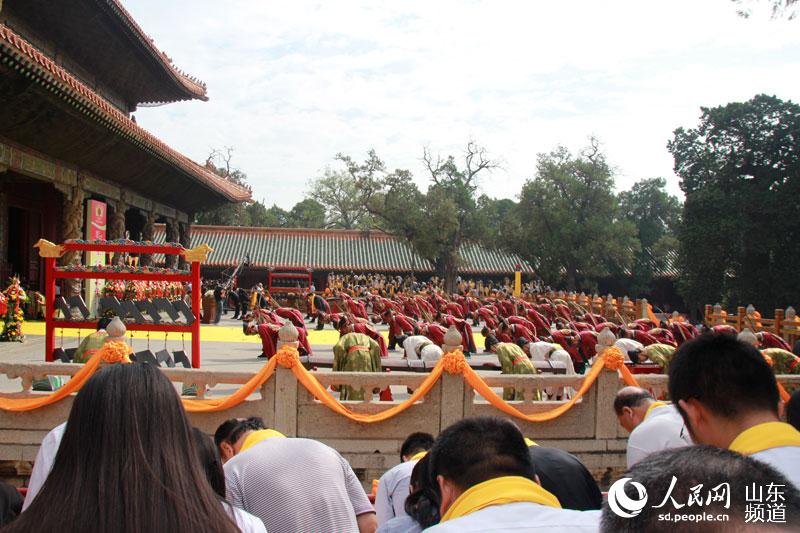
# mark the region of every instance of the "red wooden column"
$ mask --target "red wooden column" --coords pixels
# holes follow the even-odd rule
[[[54,359],[54,347],[55,333],[53,325],[55,309],[55,291],[56,287],[54,273],[55,263],[56,259],[51,257],[45,257],[45,294],[46,298],[45,307],[46,337],[46,361],[51,363]]]
[[[200,368],[200,327],[201,297],[202,289],[200,281],[200,261],[191,261],[192,291],[192,309],[195,319],[192,324],[192,368]]]

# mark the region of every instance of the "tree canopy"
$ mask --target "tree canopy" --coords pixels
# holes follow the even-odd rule
[[[800,281],[795,272],[800,256],[796,241],[800,231],[797,203],[800,186],[800,106],[768,95],[758,95],[749,101],[702,109],[700,124],[692,129],[678,128],[668,145],[686,197],[679,233],[682,274],[679,287],[687,303],[696,306],[711,302],[737,304],[745,302],[764,308],[796,303],[800,294]]]
[[[577,156],[573,156],[564,146],[538,157],[535,176],[523,185],[517,210],[519,225],[516,239],[522,256],[530,261],[545,281],[556,287],[562,283],[569,289],[595,290],[597,278],[622,273],[632,266],[633,255],[639,248],[634,224],[620,217],[618,202],[613,190],[614,178],[597,141],[591,138],[590,146]]]
[[[621,217],[635,225],[640,248],[635,254],[631,271],[630,296],[635,297],[648,294],[654,277],[672,265],[678,245],[676,235],[682,208],[680,200],[666,191],[666,180],[662,178],[643,179],[634,184],[632,188],[619,194],[620,210]]]
[[[357,177],[347,171],[335,170],[328,168],[323,175],[312,180],[309,185],[308,197],[315,201],[323,207],[326,227],[344,229],[369,229],[374,223],[371,218],[366,206],[362,201],[361,194],[358,188]]]
[[[459,161],[451,155],[444,158],[433,155],[427,148],[423,152],[423,160],[429,179],[427,191],[422,192],[413,180],[412,174],[407,170],[400,169],[390,172],[374,151],[370,151],[364,163],[358,163],[348,156],[340,155],[336,157],[345,165],[347,174],[352,177],[361,196],[359,201],[375,220],[377,227],[406,240],[419,255],[432,262],[443,276],[447,290],[453,290],[460,260],[459,253],[462,244],[471,240],[479,240],[483,230],[477,211],[476,193],[479,179],[498,165],[490,158],[485,149],[469,141]]]

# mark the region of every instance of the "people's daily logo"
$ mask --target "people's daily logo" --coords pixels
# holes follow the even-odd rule
[[[620,517],[627,518],[632,518],[638,515],[646,505],[648,498],[646,489],[641,483],[635,482],[628,477],[617,480],[610,488],[608,494],[608,504],[611,510]],[[636,490],[638,494],[637,500],[630,498],[625,492],[625,486],[629,481]]]

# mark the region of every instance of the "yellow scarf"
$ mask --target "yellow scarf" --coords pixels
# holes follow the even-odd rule
[[[749,428],[738,435],[729,445],[729,449],[744,455],[749,455],[773,448],[788,446],[793,446],[800,447],[800,432],[792,426],[786,423],[780,422],[767,422]]]
[[[240,453],[245,451],[251,447],[269,438],[279,437],[280,438],[285,438],[285,435],[275,430],[269,429],[255,431],[248,435],[243,444],[240,450]]]
[[[416,461],[421,459],[429,452],[425,451],[421,451],[414,455],[409,458],[409,461]]]
[[[561,508],[559,501],[555,496],[530,479],[518,476],[506,476],[489,480],[472,487],[460,495],[449,508],[440,521],[443,522],[465,516],[490,506],[519,502],[530,502],[557,508]]]
[[[651,404],[646,411],[644,415],[643,420],[647,418],[651,411],[659,407],[662,407],[668,405],[664,402],[656,401]]]

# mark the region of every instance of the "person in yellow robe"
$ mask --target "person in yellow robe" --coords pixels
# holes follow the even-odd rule
[[[381,372],[381,351],[377,342],[366,335],[358,333],[345,333],[333,347],[334,358],[333,371],[360,372]],[[357,390],[347,385],[337,385],[332,388],[340,393],[340,400],[347,400],[364,401],[364,388]]]
[[[491,352],[496,354],[500,363],[502,374],[514,374],[518,375],[529,374],[537,374],[538,371],[525,352],[516,344],[507,342],[503,343],[499,342],[494,336],[490,335],[486,338],[485,344],[486,348]],[[504,400],[523,400],[523,391],[515,391],[515,388],[505,387],[503,393]],[[531,400],[538,400],[542,397],[538,390],[534,392],[535,397]]]

